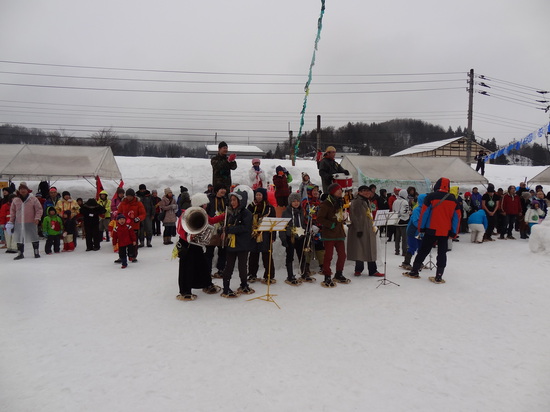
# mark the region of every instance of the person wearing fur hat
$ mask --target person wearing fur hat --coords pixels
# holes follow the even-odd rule
[[[320,175],[322,182],[322,187],[323,193],[328,193],[328,188],[333,182],[333,175],[339,173],[349,175],[349,172],[336,162],[335,158],[336,154],[336,150],[333,146],[329,146],[326,150],[322,160],[318,164],[319,175]]]
[[[295,286],[301,285],[301,281],[296,278],[294,274],[293,268],[294,252],[297,255],[300,269],[301,276],[305,275],[306,261],[304,247],[306,225],[304,215],[301,206],[301,197],[299,193],[291,193],[288,200],[289,205],[281,217],[290,219],[285,231],[279,231],[281,241],[286,250],[286,258],[285,262],[287,271],[287,277],[285,283]]]
[[[251,247],[252,225],[252,213],[246,208],[247,200],[247,192],[234,191],[230,194],[229,201],[229,206],[227,214],[227,223],[224,230],[224,234],[226,245],[226,264],[223,274],[223,290],[221,296],[225,298],[235,298],[242,294],[251,294],[255,292],[248,284],[247,277],[247,258]],[[237,260],[240,280],[240,286],[236,293],[230,289],[230,283],[233,271]]]
[[[171,238],[176,235],[176,222],[178,218],[177,213],[179,210],[176,200],[171,189],[166,187],[164,190],[164,195],[159,205],[160,210],[165,212],[165,216],[163,220],[164,231],[163,236],[164,241],[163,242],[164,245],[168,245],[173,244]]]
[[[248,279],[251,284],[257,281],[257,275],[259,268],[259,258],[261,253],[264,272],[262,282],[266,283],[268,279],[268,272],[272,284],[276,283],[275,276],[275,269],[272,257],[269,252],[271,246],[276,237],[276,233],[262,232],[255,231],[264,217],[274,217],[276,216],[274,207],[267,202],[267,190],[264,188],[259,188],[254,191],[254,202],[249,205],[248,209],[252,214],[252,235],[250,252],[248,258]]]
[[[71,217],[75,217],[79,212],[80,207],[76,201],[72,199],[70,194],[67,190],[62,193],[62,198],[58,200],[55,206],[56,211],[59,216],[63,216],[64,210],[71,210]]]
[[[364,262],[367,262],[368,272],[368,276],[384,276],[377,269],[377,239],[372,212],[371,201],[374,197],[374,193],[367,185],[361,185],[358,190],[358,196],[351,201],[349,210],[351,223],[349,227],[347,242],[347,259],[355,262],[355,276],[360,276],[364,269]]]
[[[249,171],[249,175],[250,185],[253,190],[260,188],[267,188],[267,182],[265,173],[260,166],[261,162],[259,158],[254,158],[256,159],[252,159],[252,166]]]
[[[40,222],[42,217],[42,207],[38,199],[31,194],[26,182],[21,182],[17,192],[17,196],[13,200],[10,209],[10,218],[9,223],[5,225],[8,230],[13,230],[13,236],[17,244],[18,254],[13,260],[19,260],[24,258],[24,244],[30,242],[32,243],[35,258],[40,258],[39,249],[39,242],[37,226]]]
[[[135,192],[132,188],[126,189],[125,195],[126,195],[118,207],[117,214],[121,214],[127,217],[127,223],[131,226],[135,233],[137,239],[139,232],[141,220],[145,219],[146,213],[144,206],[137,198]],[[137,262],[138,248],[132,244],[128,246],[128,257],[131,262]],[[121,263],[121,259],[117,259],[114,263]]]
[[[213,185],[221,184],[228,188],[232,186],[231,171],[237,169],[236,154],[232,154],[228,156],[228,145],[223,141],[218,144],[218,154],[211,158],[211,163],[213,175],[212,180]]]
[[[320,285],[324,287],[335,287],[336,285],[331,278],[332,274],[331,267],[331,263],[334,250],[335,248],[337,253],[336,271],[334,277],[334,281],[344,284],[350,283],[350,280],[344,277],[343,272],[346,259],[344,222],[345,220],[342,197],[343,193],[342,188],[339,184],[333,182],[328,188],[328,196],[321,204],[319,208],[317,220],[321,225],[321,239],[324,243],[325,251],[323,266],[323,273],[325,280]]]
[[[202,289],[205,294],[216,294],[222,289],[218,286],[213,284],[207,264],[207,259],[204,247],[193,243],[193,235],[188,234],[183,227],[182,223],[189,208],[182,213],[177,222],[177,232],[179,239],[177,246],[179,261],[178,283],[180,292],[176,299],[184,301],[191,301],[196,299],[198,296],[192,293],[192,289]],[[192,208],[198,207],[206,210],[209,203],[208,195],[201,193],[197,193],[190,198]],[[208,225],[214,225],[225,219],[225,213],[214,217],[208,217]]]
[[[86,236],[86,251],[95,251],[100,250],[101,234],[99,230],[99,223],[100,215],[104,215],[106,211],[104,207],[99,205],[95,199],[91,198],[83,204],[82,209],[83,220]]]

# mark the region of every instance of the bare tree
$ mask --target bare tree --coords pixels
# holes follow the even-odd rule
[[[119,138],[117,133],[110,128],[106,129],[105,128],[91,135],[92,143],[93,146],[110,146],[114,154],[117,154],[120,147]]]

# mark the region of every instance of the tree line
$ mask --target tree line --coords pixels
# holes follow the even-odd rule
[[[341,153],[351,152],[374,156],[388,156],[414,145],[463,136],[466,132],[459,126],[454,130],[450,127],[446,130],[440,126],[416,119],[395,119],[381,123],[349,123],[338,128],[330,126],[321,129],[321,149],[324,150],[328,145],[333,146]],[[121,136],[112,129],[102,129],[86,138],[78,138],[62,130],[47,132],[40,129],[5,124],[0,126],[0,144],[39,144],[62,145],[110,146],[115,156],[143,156],[176,158],[183,157],[206,157],[206,148],[202,145],[191,146],[182,141],[169,143],[156,140],[142,140],[126,135]],[[534,165],[550,165],[550,154],[544,146],[535,143],[511,152],[508,157],[502,156],[493,161],[498,164],[506,164],[515,156],[523,156],[532,160]],[[302,157],[312,157],[316,154],[317,140],[317,130],[305,132],[301,138],[297,156]],[[267,158],[284,158],[291,153],[289,140],[279,143],[274,151],[270,150],[265,154]],[[485,140],[477,140],[474,133],[472,139],[492,152],[499,149],[495,138]]]

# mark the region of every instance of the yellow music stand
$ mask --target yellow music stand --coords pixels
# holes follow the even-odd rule
[[[264,217],[256,230],[263,232],[269,232],[270,239],[269,258],[269,262],[267,288],[267,293],[264,295],[249,299],[247,300],[249,301],[258,299],[273,303],[280,309],[280,307],[273,298],[273,296],[278,296],[270,294],[271,277],[272,247],[273,243],[271,240],[272,236],[272,232],[276,232],[286,230],[286,227],[291,219],[289,218],[278,218]]]

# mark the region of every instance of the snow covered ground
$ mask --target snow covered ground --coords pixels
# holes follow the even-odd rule
[[[278,242],[275,252],[278,283],[270,288],[281,310],[272,303],[243,297],[232,301],[199,292],[196,302],[177,301],[177,261],[170,260],[171,246],[163,246],[159,237],[153,239],[153,248],[140,249],[139,262],[121,271],[108,244],[96,252],[85,252],[81,240],[76,252],[14,261],[11,255],[0,253],[0,410],[5,411],[356,411],[518,411],[543,412],[550,410],[550,331],[548,317],[550,310],[549,252],[532,253],[525,239],[472,244],[464,234],[448,256],[445,286],[428,282],[426,270],[419,281],[403,277],[398,266],[403,258],[394,255],[390,244],[385,258],[383,241],[379,245],[379,270],[386,260],[388,279],[401,285],[381,285],[376,278],[360,277],[333,289],[320,288],[319,283],[292,287],[283,283],[283,255]],[[176,192],[181,183],[193,191],[204,190],[211,176],[209,161],[194,159],[117,158],[128,187],[143,183],[160,191],[168,184]],[[488,165],[486,175],[498,187],[515,184],[540,172],[539,168]],[[300,170],[308,170],[315,181],[319,180],[312,162],[301,161],[291,172],[299,181]],[[94,191],[77,193],[82,182],[57,182],[57,188],[88,197]],[[281,161],[265,161],[268,176]],[[249,163],[238,169],[234,180],[243,179]],[[267,293],[265,285],[253,284],[257,296]],[[348,262],[345,273],[350,276],[354,267]],[[103,182],[112,193],[115,183]]]

